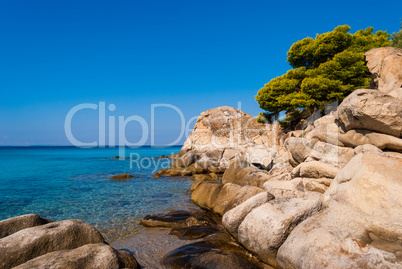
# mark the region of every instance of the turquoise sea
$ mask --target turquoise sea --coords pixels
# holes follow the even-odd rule
[[[118,148],[104,148],[44,147],[0,147],[0,220],[24,214],[34,213],[54,221],[73,218],[81,219],[99,229],[109,242],[135,233],[142,229],[138,223],[141,218],[148,214],[162,213],[175,209],[193,207],[188,192],[193,181],[184,177],[171,178],[169,177],[153,178],[152,174],[157,170],[167,166],[168,159],[155,159],[154,157],[176,153],[180,151],[180,147],[160,148],[145,147],[137,148],[126,148],[126,156],[133,154],[132,168],[129,159],[112,159],[119,154]],[[122,173],[128,173],[135,176],[129,180],[119,181],[108,180],[110,177]]]

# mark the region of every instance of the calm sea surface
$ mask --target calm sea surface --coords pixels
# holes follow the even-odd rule
[[[35,213],[43,217],[57,221],[72,218],[79,218],[99,229],[109,242],[135,233],[143,229],[138,223],[141,218],[148,214],[160,213],[175,209],[194,207],[191,202],[189,195],[184,193],[190,189],[193,181],[183,177],[173,178],[167,177],[153,178],[152,174],[159,168],[163,168],[169,160],[152,158],[162,155],[169,155],[180,151],[180,147],[160,148],[143,147],[136,149],[126,149],[126,156],[135,153],[132,169],[130,166],[130,159],[121,160],[111,158],[120,154],[117,148],[98,148],[86,149],[71,147],[0,147],[0,220],[24,214]],[[128,173],[135,176],[129,180],[119,181],[108,180],[110,177],[122,173]]]

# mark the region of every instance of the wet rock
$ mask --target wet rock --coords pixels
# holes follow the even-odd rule
[[[209,235],[216,233],[216,232],[220,230],[213,226],[189,226],[191,227],[174,228],[173,227],[169,234],[176,235],[181,239],[183,240],[187,239],[187,240],[203,238]]]
[[[190,216],[191,218],[191,212],[181,210],[177,211],[171,212],[170,213],[163,215],[148,215],[143,218],[140,223],[144,226],[147,227],[165,227],[170,228],[187,226],[186,221]]]
[[[124,180],[128,179],[133,178],[133,176],[129,174],[119,174],[121,175],[117,175],[109,178],[111,180]]]
[[[9,268],[13,267],[50,252],[68,249],[73,249],[87,244],[100,243],[104,243],[104,240],[101,234],[93,227],[79,220],[63,220],[65,221],[54,222],[39,226],[28,228],[21,230],[1,239],[0,240],[0,268]]]
[[[162,175],[175,177],[178,176],[190,176],[194,173],[193,172],[190,168],[167,168],[159,170],[158,170],[154,176],[156,176],[157,177]]]
[[[181,269],[190,268],[203,268],[207,269],[220,268],[241,268],[248,269],[261,268],[258,263],[247,255],[243,249],[236,245],[222,240],[206,240],[186,245],[185,245],[166,254],[162,262],[166,268],[174,268]]]
[[[157,159],[164,159],[169,158],[169,156],[163,155],[159,156],[154,158]]]
[[[139,267],[134,257],[128,252],[116,250],[106,244],[88,244],[75,249],[69,249],[48,253],[31,260],[14,268],[22,269],[27,268],[94,268],[107,269],[130,268],[139,268]]]
[[[214,220],[214,216],[205,212],[192,212],[181,210],[177,211],[174,211],[167,214],[148,215],[143,218],[140,223],[146,227],[159,227],[172,228],[193,226],[200,225],[215,225],[216,221]]]
[[[28,215],[24,215],[15,217],[0,221],[0,238],[2,238],[10,235],[26,228],[28,228],[45,224],[52,222],[53,221],[42,218],[38,215],[34,214],[26,214]]]

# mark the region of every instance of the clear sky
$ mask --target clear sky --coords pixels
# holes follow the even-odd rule
[[[22,0],[0,0],[0,145],[69,145],[64,129],[65,117],[70,109],[82,103],[98,104],[103,101],[116,107],[113,113],[107,110],[106,117],[139,115],[150,125],[151,104],[167,103],[176,106],[183,112],[186,121],[205,110],[222,105],[237,107],[240,101],[242,110],[253,115],[261,111],[254,97],[259,89],[271,79],[284,73],[290,68],[286,61],[286,53],[291,45],[302,38],[333,30],[337,25],[348,24],[352,27],[351,32],[371,26],[378,30],[386,30],[391,33],[399,30],[402,6],[401,0],[375,1],[210,1],[128,1],[44,0],[40,1]],[[172,108],[155,108],[155,142],[159,144],[173,142],[180,132],[180,117]],[[98,135],[98,111],[86,109],[78,112],[73,118],[72,131],[76,138],[84,142],[94,141]],[[127,139],[135,143],[141,136],[141,125],[133,122],[127,125]]]

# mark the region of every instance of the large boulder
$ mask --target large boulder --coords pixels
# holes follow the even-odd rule
[[[133,256],[129,253],[124,251],[116,250],[106,244],[88,244],[75,249],[69,249],[48,253],[26,262],[14,268],[18,269],[31,268],[60,268],[58,269],[67,268],[93,268],[108,269],[131,268],[140,268]]]
[[[241,186],[245,186],[248,185],[252,186],[261,187],[263,186],[264,182],[268,181],[271,177],[267,171],[263,170],[253,167],[247,167],[249,168],[245,168],[238,173],[235,177],[232,182]]]
[[[202,208],[204,208],[212,211],[216,204],[216,201],[220,192],[223,187],[223,184],[219,181],[207,180],[209,181],[204,181],[199,184],[193,191],[191,195],[191,198],[194,203]]]
[[[360,89],[353,92],[345,98],[338,108],[336,113],[336,117],[342,127],[347,131],[354,129],[363,129],[390,135],[397,137],[401,137],[402,133],[402,100],[387,95],[378,90]]]
[[[402,49],[393,47],[386,47],[382,48],[378,48],[372,49],[365,53],[366,62],[373,79],[374,85],[379,91],[397,98],[402,98]]]
[[[284,268],[402,268],[402,260],[401,256],[402,250],[402,201],[399,196],[402,191],[402,183],[400,175],[402,174],[402,159],[400,154],[372,153],[364,153],[356,156],[340,171],[325,194],[325,209],[296,227],[278,251],[278,261],[280,266]]]
[[[32,259],[47,253],[61,250],[72,249],[88,244],[99,243],[104,243],[104,240],[101,234],[93,227],[79,220],[63,220],[65,221],[54,222],[21,230],[10,235],[0,239],[0,268],[11,268]]]
[[[237,156],[231,161],[229,166],[225,171],[222,178],[222,183],[224,184],[229,183],[233,183],[236,176],[239,172],[245,168],[252,166],[252,165],[242,158],[243,157]]]
[[[228,211],[223,215],[222,222],[223,225],[231,235],[237,239],[238,237],[238,229],[240,225],[244,219],[254,208],[258,207],[275,198],[273,195],[268,192],[262,192],[248,199],[248,200],[234,208]]]
[[[228,211],[236,207],[246,201],[250,198],[262,192],[265,192],[265,190],[261,188],[253,186],[246,185],[246,186],[241,187],[236,197],[229,203],[227,205],[223,212],[224,215],[227,211]]]
[[[282,132],[278,124],[269,125],[265,125],[257,122],[254,117],[238,109],[226,106],[222,106],[205,111],[201,113],[196,122],[193,131],[186,140],[182,148],[182,152],[186,152],[192,150],[203,152],[211,150],[231,148],[232,149],[242,149],[248,146],[261,145],[272,147],[278,143],[278,135]]]
[[[277,250],[282,244],[293,229],[299,223],[317,213],[321,210],[321,201],[317,199],[289,198],[277,198],[254,209],[248,214],[240,225],[238,231],[238,240],[245,248],[253,252],[263,261],[275,267],[277,266],[276,259]]]
[[[236,198],[240,191],[241,187],[241,186],[231,183],[227,183],[229,184],[224,184],[217,197],[213,209],[214,212],[220,215],[223,215],[223,213],[227,206]]]
[[[24,215],[15,217],[0,221],[0,238],[6,237],[7,236],[24,229],[45,224],[46,224],[53,221],[41,218],[39,215],[33,214],[26,214],[28,215]]]

